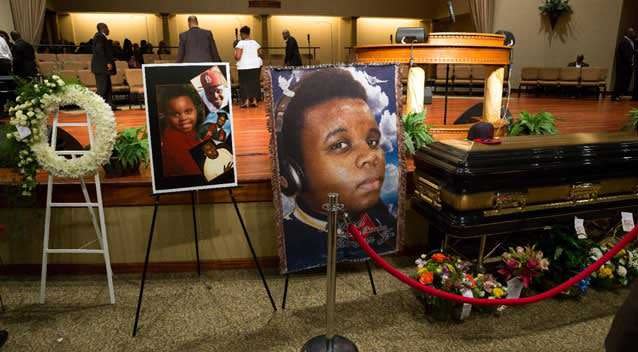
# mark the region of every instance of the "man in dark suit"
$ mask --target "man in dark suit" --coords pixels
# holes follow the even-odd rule
[[[93,45],[92,49],[93,53],[91,63],[91,70],[95,76],[96,82],[97,94],[104,98],[105,101],[110,105],[112,105],[112,96],[111,75],[115,73],[115,69],[112,42],[107,37],[110,32],[108,26],[104,23],[97,23],[97,32],[93,38]]]
[[[221,62],[221,59],[218,53],[213,35],[211,31],[199,28],[198,21],[196,16],[188,16],[188,22],[189,30],[179,34],[179,46],[177,60],[178,63],[211,62]]]
[[[13,56],[13,70],[14,74],[20,77],[28,77],[36,75],[35,51],[32,45],[24,40],[18,32],[12,30],[11,37],[14,41]]]
[[[302,62],[301,57],[299,50],[298,44],[295,38],[291,36],[289,30],[285,29],[282,33],[283,38],[286,42],[285,56],[284,61],[285,66],[302,66]]]
[[[578,54],[575,62],[570,62],[568,65],[568,67],[574,67],[578,68],[585,67],[589,67],[590,65],[588,63],[584,62],[584,55],[582,54]]]
[[[635,346],[636,338],[638,335],[638,281],[633,283],[629,294],[624,302],[618,310],[615,316],[605,341],[605,348],[606,352],[621,352],[634,350],[631,346]]]
[[[635,46],[634,41],[636,38],[636,33],[633,28],[628,28],[625,33],[624,37],[620,39],[616,52],[616,63],[615,86],[612,100],[619,101],[622,96],[626,94],[632,76],[635,68]]]

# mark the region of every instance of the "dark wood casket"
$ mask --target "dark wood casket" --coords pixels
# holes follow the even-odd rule
[[[468,141],[452,140],[437,142],[417,152],[414,159],[416,170],[414,174],[415,192],[413,208],[422,214],[447,237],[477,237],[539,229],[573,220],[574,216],[585,217],[619,215],[619,211],[632,211],[638,208],[638,136],[627,133],[580,133],[568,135],[505,137],[500,145],[485,145]]]

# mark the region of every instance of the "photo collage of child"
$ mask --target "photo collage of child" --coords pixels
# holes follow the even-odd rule
[[[155,88],[158,116],[156,121],[161,141],[161,175],[168,178],[190,176],[201,176],[201,185],[227,184],[236,180],[232,137],[232,119],[230,107],[230,83],[218,66],[202,67],[202,72],[191,79],[188,83],[176,84],[158,84]],[[188,186],[198,186],[198,184],[192,184]]]

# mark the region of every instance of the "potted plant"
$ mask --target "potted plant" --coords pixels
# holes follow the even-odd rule
[[[425,121],[425,112],[423,111],[418,113],[412,112],[404,115],[402,119],[403,124],[404,136],[403,140],[407,151],[407,170],[414,170],[413,161],[413,157],[417,150],[425,146],[434,142],[434,139],[430,131],[430,126]]]
[[[548,112],[540,112],[536,114],[532,114],[523,110],[518,119],[514,120],[510,125],[508,133],[509,136],[530,135],[552,135],[558,133],[558,130],[556,126],[556,117],[552,114]]]
[[[133,127],[122,130],[118,133],[111,158],[109,163],[104,167],[107,175],[111,177],[127,176],[139,173],[140,164],[147,164],[149,159],[148,139],[144,127]]]
[[[638,133],[638,108],[634,108],[628,113],[629,117],[629,124],[632,129],[636,132]]]
[[[7,138],[7,134],[11,133],[16,130],[11,124],[0,124],[0,179],[3,183],[14,184],[19,184],[21,181],[21,175],[18,168],[19,159],[18,155],[19,151],[19,142],[12,138]]]
[[[541,14],[547,16],[550,22],[551,28],[553,30],[559,19],[562,15],[571,13],[573,12],[568,0],[545,0],[543,4],[539,8]]]

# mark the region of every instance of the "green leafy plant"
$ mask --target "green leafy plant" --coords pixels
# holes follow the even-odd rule
[[[574,12],[569,4],[569,0],[545,0],[543,4],[539,8],[542,14],[546,14],[557,13],[561,14]]]
[[[149,158],[148,139],[144,127],[133,127],[125,129],[118,133],[110,163],[107,172],[117,170],[125,174],[135,172],[141,164],[147,165]]]
[[[629,124],[633,130],[637,131],[638,133],[638,108],[635,108],[631,110],[630,111],[628,115],[629,115]]]
[[[404,129],[404,143],[410,155],[414,155],[418,149],[434,142],[434,139],[430,131],[430,126],[424,122],[425,118],[425,112],[421,112],[419,113],[410,113],[402,117]]]
[[[20,149],[19,142],[12,138],[7,138],[7,134],[15,132],[15,127],[9,124],[0,124],[0,167],[5,168],[17,168],[18,166],[19,158],[18,153]]]
[[[543,4],[539,8],[541,14],[549,17],[550,22],[552,30],[554,28],[560,16],[574,12],[569,4],[569,0],[545,0]]]
[[[528,135],[550,135],[557,134],[558,130],[556,126],[556,117],[552,114],[548,112],[541,112],[536,114],[532,114],[524,111],[520,113],[519,119],[514,120],[510,125],[508,134],[511,136]]]

